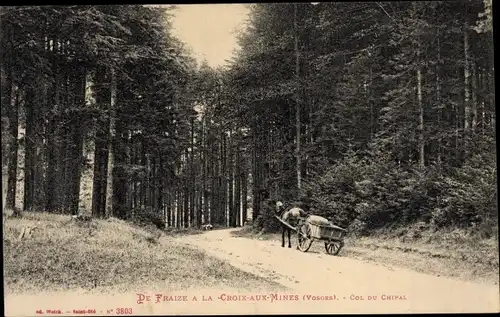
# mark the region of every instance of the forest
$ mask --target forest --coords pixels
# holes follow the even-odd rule
[[[395,228],[421,222],[434,229],[454,227],[476,230],[487,238],[498,232],[492,0],[464,0],[460,1],[275,3],[251,3],[248,23],[238,36],[240,50],[225,67],[215,68],[196,61],[186,46],[172,34],[171,16],[175,8],[137,5],[1,6],[2,186],[6,186],[6,210],[73,214],[87,213],[97,218],[111,217],[152,223],[160,227],[197,228],[206,223],[222,227],[242,227],[251,216],[253,226],[269,231],[278,229],[269,201],[281,200],[288,206],[306,201],[309,210],[353,231],[366,235],[378,228]]]

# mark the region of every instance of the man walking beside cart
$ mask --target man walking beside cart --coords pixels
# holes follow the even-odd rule
[[[315,239],[324,241],[326,252],[336,256],[344,245],[344,237],[347,232],[346,230],[333,224],[327,219],[321,216],[310,214],[310,202],[306,201],[303,205],[305,208],[301,208],[296,205],[286,211],[282,202],[278,201],[276,204],[276,217],[281,223],[283,228],[282,233],[282,247],[285,247],[285,232],[288,236],[289,248],[291,248],[290,234],[292,229],[297,232],[298,240],[297,249],[307,253]]]

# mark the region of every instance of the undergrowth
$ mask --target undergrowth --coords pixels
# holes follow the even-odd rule
[[[145,230],[121,220],[111,218],[107,220],[75,221],[68,216],[43,213],[23,213],[21,218],[7,218],[4,224],[4,278],[6,292],[14,293],[47,290],[92,289],[113,286],[118,288],[113,291],[128,291],[132,289],[157,285],[168,291],[185,289],[193,287],[238,287],[246,290],[257,288],[278,288],[278,285],[237,269],[226,263],[176,241],[159,230],[152,228]],[[36,227],[30,234],[20,239],[21,231]]]

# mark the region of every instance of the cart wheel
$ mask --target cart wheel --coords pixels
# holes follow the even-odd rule
[[[312,244],[313,240],[311,237],[311,230],[309,226],[309,225],[304,223],[304,224],[299,225],[297,229],[298,235],[298,246],[299,250],[303,252],[307,252],[310,248]]]
[[[344,245],[345,244],[341,241],[334,241],[330,242],[325,242],[325,247],[327,254],[334,255],[338,255],[338,254]]]

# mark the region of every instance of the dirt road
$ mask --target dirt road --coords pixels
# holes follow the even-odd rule
[[[324,253],[309,252],[304,253],[294,249],[282,248],[279,242],[235,237],[230,230],[216,230],[197,235],[185,236],[179,239],[188,244],[202,248],[210,254],[225,260],[234,266],[246,271],[271,279],[289,288],[291,294],[297,294],[301,299],[296,302],[290,302],[285,306],[290,312],[331,313],[339,312],[350,313],[461,312],[498,312],[500,304],[498,285],[494,285],[469,283],[442,277],[432,276],[400,268],[395,268],[348,258],[340,256],[331,256]],[[268,312],[283,312],[280,307],[262,304],[262,310]]]

